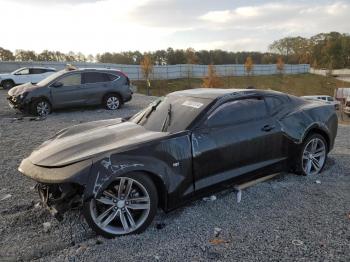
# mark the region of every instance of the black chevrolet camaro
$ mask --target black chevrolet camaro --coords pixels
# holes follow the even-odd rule
[[[108,237],[142,232],[150,225],[159,207],[168,212],[194,198],[276,172],[289,171],[305,175],[315,175],[322,171],[326,161],[328,152],[332,149],[337,132],[337,117],[333,106],[315,101],[309,101],[279,92],[248,89],[192,89],[173,93],[157,100],[129,119],[117,119],[97,121],[78,125],[62,130],[45,142],[20,164],[19,171],[38,182],[37,186],[42,202],[57,218],[61,218],[63,213],[73,207],[81,207],[87,222],[98,234]]]

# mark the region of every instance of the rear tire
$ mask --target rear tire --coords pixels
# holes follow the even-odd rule
[[[316,175],[322,172],[326,162],[328,153],[328,146],[326,141],[324,137],[319,134],[315,133],[308,136],[304,141],[301,146],[296,162],[296,170],[298,174],[306,176],[311,175]]]
[[[2,82],[3,89],[8,90],[12,88],[13,86],[14,88],[14,82],[11,80],[6,80]]]
[[[51,109],[51,104],[45,99],[38,99],[33,102],[32,102],[30,110],[31,110],[31,114],[36,115],[41,117],[45,117],[49,114],[51,113],[52,107]]]
[[[109,93],[111,94],[108,94],[104,97],[103,102],[104,107],[109,110],[115,110],[119,109],[122,103],[122,100],[119,95],[114,93]]]
[[[150,178],[142,173],[133,173],[124,175],[113,182],[101,193],[84,203],[82,212],[89,226],[98,234],[108,238],[112,238],[125,235],[142,233],[152,222],[157,211],[158,203],[158,196],[156,188],[154,184]]]

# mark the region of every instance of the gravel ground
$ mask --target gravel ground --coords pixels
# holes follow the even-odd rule
[[[168,214],[159,213],[150,228],[140,235],[128,236],[110,240],[98,237],[88,228],[78,211],[67,213],[63,222],[58,222],[36,205],[39,199],[36,193],[32,188],[35,183],[19,174],[17,168],[22,158],[31,153],[32,149],[61,129],[81,122],[125,116],[135,112],[150,102],[153,98],[137,95],[120,110],[113,112],[98,108],[67,110],[56,112],[43,121],[36,121],[31,118],[16,114],[6,105],[6,91],[0,89],[0,261],[27,260],[54,261],[245,261],[349,261],[350,257],[350,126],[340,125],[335,148],[330,155],[327,165],[323,173],[317,176],[302,177],[291,174],[280,175],[273,179],[244,190],[241,203],[236,203],[234,191],[228,190],[216,195],[217,199],[213,201],[199,200]],[[215,228],[220,228],[221,232],[215,237]],[[45,229],[43,224],[48,222],[51,226]]]

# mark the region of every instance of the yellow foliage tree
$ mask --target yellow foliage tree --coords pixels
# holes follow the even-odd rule
[[[215,68],[213,64],[209,64],[211,65],[208,65],[208,74],[203,80],[202,87],[209,88],[218,88],[223,86],[223,82],[222,81],[218,76],[216,73],[216,72]]]
[[[283,74],[284,70],[285,64],[282,58],[283,57],[278,57],[277,59],[276,66],[277,72],[278,70],[280,74]]]
[[[147,95],[151,94],[150,93],[149,91],[150,87],[150,76],[153,71],[153,62],[150,56],[146,54],[145,54],[143,58],[140,63],[141,68],[143,76],[146,81],[147,85]]]
[[[254,67],[254,63],[252,57],[250,56],[248,56],[245,62],[244,66],[247,73],[249,76],[252,72]]]

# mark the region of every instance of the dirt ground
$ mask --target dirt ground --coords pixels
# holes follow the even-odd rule
[[[17,170],[20,161],[31,153],[33,149],[62,128],[83,122],[131,115],[151,102],[153,98],[140,95],[135,95],[132,101],[117,111],[109,111],[99,108],[64,110],[54,113],[41,122],[31,117],[24,117],[9,108],[6,101],[6,92],[0,89],[0,261],[32,260],[47,261],[232,261],[349,261],[350,255],[350,126],[340,125],[335,147],[329,156],[325,170],[318,176],[302,177],[292,174],[286,174],[244,190],[241,203],[236,203],[234,190],[228,190],[216,195],[216,200],[210,201],[199,200],[168,214],[159,212],[153,224],[143,234],[123,237],[109,240],[98,237],[89,229],[78,211],[73,211],[65,215],[64,222],[58,222],[45,211],[36,205],[39,199],[33,188],[35,183],[21,175]],[[215,227],[217,232],[221,230],[218,236],[214,235]]]

